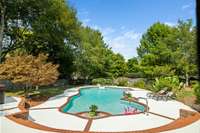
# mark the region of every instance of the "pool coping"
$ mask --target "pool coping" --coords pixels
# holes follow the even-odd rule
[[[75,113],[63,112],[62,109],[65,105],[66,106],[71,99],[72,97],[80,95],[80,90],[83,89],[97,87],[99,86],[83,86],[81,87],[76,87],[78,92],[78,93],[75,94],[68,97],[65,103],[59,107],[58,106],[58,111],[65,114],[73,115],[77,117],[89,120],[91,119],[95,120],[96,119],[100,119],[109,117],[114,116],[122,116],[131,115],[135,115],[143,113],[144,113],[144,115],[147,110],[147,107],[149,111],[149,107],[145,104],[138,101],[134,101],[134,102],[143,106],[144,106],[145,110],[137,113],[135,114],[112,114],[107,112],[101,111],[97,111],[100,113],[105,113],[109,115],[97,118],[89,118],[78,115],[81,113],[83,113],[87,112],[87,111]],[[106,87],[112,87],[118,89],[125,89],[131,91],[135,91],[131,88],[127,87],[107,86],[103,86]]]

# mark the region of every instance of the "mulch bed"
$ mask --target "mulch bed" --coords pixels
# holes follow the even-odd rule
[[[24,111],[25,112],[16,113],[12,115],[14,118],[19,119],[28,120],[28,112]]]
[[[44,102],[48,100],[48,97],[36,97],[38,98],[34,97],[29,99],[28,100],[27,98],[26,103],[28,103],[29,107],[33,107],[43,103]],[[24,111],[28,110],[25,108],[25,98],[23,97],[21,97],[21,101],[18,106],[19,109],[23,111]]]

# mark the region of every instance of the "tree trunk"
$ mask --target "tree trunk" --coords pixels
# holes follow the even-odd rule
[[[4,92],[5,90],[5,86],[1,84],[0,85],[0,104],[4,104],[5,100],[5,96]]]
[[[26,99],[28,98],[28,91],[29,87],[26,83],[24,93],[25,100]]]
[[[38,90],[39,88],[38,84],[37,86],[36,84],[35,90]]]
[[[189,76],[187,72],[185,76],[186,80],[186,87],[190,86],[189,85]]]
[[[4,30],[5,24],[5,6],[4,5],[5,1],[3,0],[2,0],[1,7],[1,22],[0,35],[0,64],[2,61],[2,55],[3,41]]]
[[[29,90],[29,86],[26,84],[24,92],[24,107],[25,109],[29,109],[30,107],[29,102],[28,104],[28,99],[26,98],[29,98],[29,92],[28,94]]]

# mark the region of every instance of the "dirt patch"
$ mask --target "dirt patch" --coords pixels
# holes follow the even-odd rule
[[[187,105],[191,105],[195,103],[196,101],[196,97],[195,96],[191,96],[189,97],[185,97],[180,100],[182,102],[186,104]]]
[[[14,118],[19,119],[28,120],[28,115],[29,115],[27,111],[23,111],[25,112],[22,112],[14,114],[13,115]]]
[[[49,97],[34,97],[30,99],[29,98],[28,103],[29,103],[31,107],[36,106],[48,100]]]
[[[199,112],[200,112],[200,104],[196,103],[196,97],[195,96],[191,96],[189,97],[185,97],[179,100],[181,102],[182,102],[187,105]]]

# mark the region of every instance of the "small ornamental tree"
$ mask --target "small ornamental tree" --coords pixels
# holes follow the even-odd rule
[[[0,79],[9,80],[15,84],[21,84],[25,86],[24,89],[25,99],[28,95],[28,91],[30,87],[35,87],[43,85],[48,85],[54,83],[57,79],[59,75],[59,73],[57,69],[59,65],[55,65],[49,62],[47,62],[47,55],[41,54],[40,54],[36,57],[37,56],[27,55],[21,55],[6,57],[6,59],[4,63],[0,64]]]

